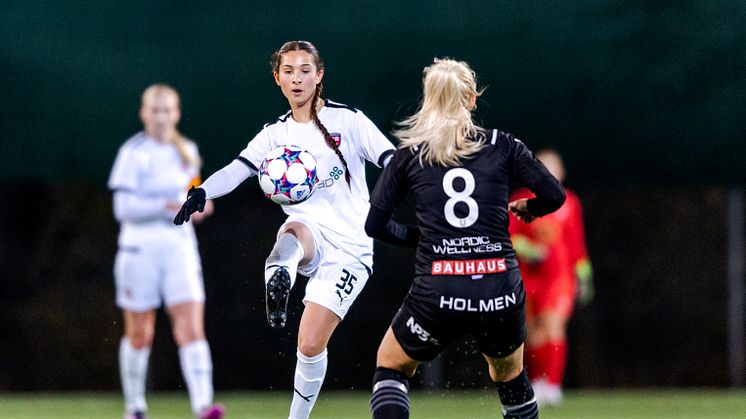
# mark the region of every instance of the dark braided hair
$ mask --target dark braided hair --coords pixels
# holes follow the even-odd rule
[[[316,126],[322,133],[326,143],[335,153],[341,162],[345,170],[345,179],[349,187],[350,184],[350,176],[347,163],[339,147],[319,118],[316,106],[318,100],[321,96],[323,89],[323,84],[320,82],[316,87],[311,103],[310,114],[313,121]],[[273,73],[278,75],[280,66],[281,56],[285,53],[291,51],[304,51],[312,55],[318,72],[324,68],[324,63],[319,54],[315,46],[311,42],[299,40],[286,42],[279,50],[272,54],[271,62]]]

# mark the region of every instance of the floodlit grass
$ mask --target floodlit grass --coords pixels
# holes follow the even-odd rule
[[[570,391],[562,407],[541,409],[541,418],[731,418],[746,417],[746,392],[687,389],[676,390]],[[0,398],[0,417],[11,419],[40,418],[48,419],[85,418],[122,418],[121,396],[115,393],[1,393]],[[496,392],[484,391],[461,392],[445,391],[437,393],[413,392],[412,398],[412,419],[469,418],[501,418]],[[227,418],[286,419],[291,392],[230,392],[218,394],[216,399],[227,406]],[[368,405],[369,393],[357,391],[327,391],[322,394],[311,417],[320,419],[353,418],[369,418]],[[154,419],[191,418],[186,393],[156,393],[149,396],[149,418]]]

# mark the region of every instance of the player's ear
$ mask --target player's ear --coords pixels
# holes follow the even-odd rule
[[[274,71],[273,74],[274,79],[276,84],[279,86],[280,86],[279,75],[280,74],[276,71]]]
[[[324,75],[324,69],[322,68],[316,73],[316,77],[315,84],[317,84],[321,83],[322,80]]]

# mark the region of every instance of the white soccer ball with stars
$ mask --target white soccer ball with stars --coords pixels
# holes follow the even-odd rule
[[[260,186],[265,195],[274,202],[281,205],[292,205],[300,203],[308,199],[313,193],[318,180],[316,172],[316,160],[308,151],[293,145],[277,146],[266,155],[259,168],[258,178]]]

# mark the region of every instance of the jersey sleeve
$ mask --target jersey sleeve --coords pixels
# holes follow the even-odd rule
[[[390,163],[386,166],[376,184],[371,195],[370,204],[384,211],[392,212],[403,199],[409,189],[409,181],[406,172],[407,154],[410,153],[408,149],[401,149],[396,151],[391,159]]]
[[[256,175],[263,159],[275,146],[275,145],[270,136],[270,131],[266,125],[248,144],[246,148],[240,152],[239,156],[235,158],[249,168],[253,175]]]
[[[528,211],[535,216],[542,216],[557,210],[561,207],[565,200],[564,190],[558,181],[534,155],[523,142],[506,133],[505,138],[509,143],[511,158],[511,176],[516,180],[530,189],[537,196],[528,200]]]
[[[138,173],[139,163],[136,155],[130,147],[126,144],[120,147],[111,172],[108,182],[109,189],[113,191],[120,190],[128,190],[133,191],[138,188]]]
[[[360,111],[355,112],[357,137],[356,146],[358,149],[358,154],[379,167],[384,167],[388,159],[395,151],[395,147],[379,129],[375,125],[371,120]]]
[[[228,194],[249,177],[257,175],[260,163],[264,157],[273,147],[266,125],[247,145],[232,162],[213,174],[199,186],[205,190],[207,199],[216,198]]]

